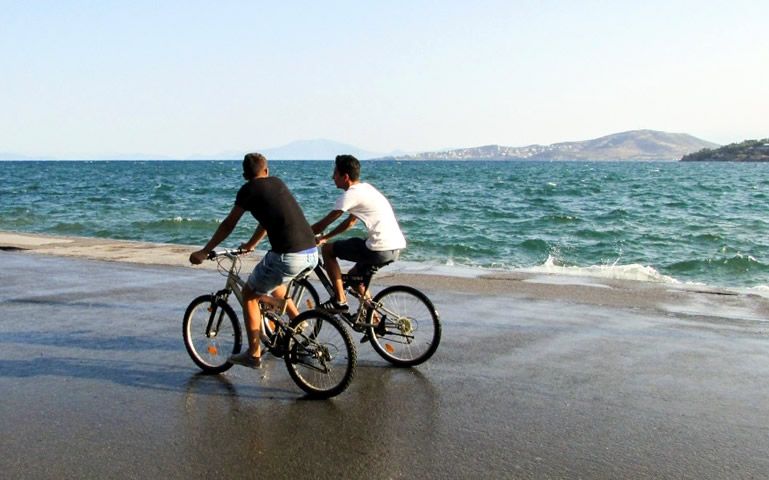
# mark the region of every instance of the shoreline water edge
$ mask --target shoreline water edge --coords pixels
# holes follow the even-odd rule
[[[646,309],[713,317],[724,317],[747,321],[764,322],[769,321],[769,288],[727,288],[671,281],[660,276],[651,275],[646,279],[611,278],[610,272],[597,269],[573,269],[549,266],[508,271],[434,265],[414,262],[399,261],[378,273],[376,282],[381,285],[406,283],[422,289],[456,293],[461,295],[502,296],[519,298],[525,300],[554,300],[566,303]],[[188,255],[198,246],[140,242],[97,238],[56,236],[0,231],[0,256],[3,251],[101,261],[120,262],[159,267],[193,268],[188,262]],[[258,251],[244,259],[243,271],[248,271],[263,253]],[[217,269],[214,261],[194,268]]]
[[[740,288],[769,289],[769,240],[761,233],[769,231],[769,193],[769,170],[759,165],[689,164],[654,162],[383,162],[366,162],[364,177],[389,198],[409,244],[400,259],[418,267],[458,269],[545,273]],[[239,161],[117,162],[80,162],[0,162],[0,231],[190,245],[204,245],[231,207],[234,194],[243,182]],[[330,178],[333,161],[271,161],[271,173],[287,182],[310,222],[323,217],[339,193]],[[234,233],[239,239],[253,234],[253,223],[243,222]],[[358,229],[350,234],[363,235]]]

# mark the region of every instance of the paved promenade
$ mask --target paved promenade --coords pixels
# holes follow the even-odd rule
[[[181,317],[191,298],[219,288],[224,279],[212,271],[186,267],[140,265],[0,250],[0,477],[4,479],[243,478],[586,478],[590,479],[645,478],[706,479],[769,478],[769,318],[766,298],[718,291],[686,291],[657,286],[543,277],[465,280],[402,274],[382,282],[413,281],[434,299],[445,325],[441,348],[427,364],[413,369],[392,369],[366,345],[359,346],[359,369],[350,390],[330,401],[307,401],[288,376],[281,360],[271,359],[260,373],[237,366],[222,376],[199,376],[181,341]]]

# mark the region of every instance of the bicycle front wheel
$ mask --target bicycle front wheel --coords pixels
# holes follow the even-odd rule
[[[288,371],[294,382],[310,396],[316,398],[330,398],[343,392],[349,385],[353,379],[356,367],[356,351],[350,335],[338,320],[322,312],[313,310],[302,313],[291,322],[290,327],[293,331],[287,338],[285,360]]]
[[[229,355],[240,352],[242,341],[241,331],[237,316],[229,305],[222,301],[217,301],[216,297],[210,294],[201,296],[192,301],[185,313],[183,321],[183,335],[185,346],[192,360],[206,373],[214,374],[224,372],[233,366],[228,360]]]
[[[441,326],[438,313],[429,298],[418,290],[408,286],[390,286],[378,293],[372,301],[377,306],[367,312],[367,323],[378,325],[369,328],[368,335],[373,348],[384,359],[397,366],[415,366],[428,360],[438,348],[441,337]]]

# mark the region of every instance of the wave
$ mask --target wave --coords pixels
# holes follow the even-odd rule
[[[535,267],[522,268],[516,269],[519,271],[533,273],[542,273],[573,276],[595,277],[622,280],[629,280],[676,284],[680,284],[680,281],[670,276],[664,275],[652,267],[639,264],[631,264],[621,265],[617,264],[595,265],[585,267],[575,266],[566,266],[557,264],[557,259],[551,255],[547,258],[543,264]]]
[[[133,222],[132,227],[140,229],[187,228],[195,228],[199,227],[204,228],[209,228],[217,225],[221,222],[218,220],[209,220],[195,219],[187,217],[175,216],[177,217],[166,218],[158,220],[142,221]]]
[[[519,243],[519,246],[526,251],[529,251],[535,253],[545,253],[549,252],[551,248],[548,242],[541,239],[535,238],[525,240]]]
[[[602,221],[615,220],[623,219],[628,217],[629,213],[626,209],[622,208],[615,208],[608,212],[597,216],[596,220]]]
[[[573,223],[582,222],[579,218],[573,215],[563,214],[552,214],[541,217],[541,221],[554,223],[559,224]]]
[[[751,287],[749,287],[743,290],[745,293],[757,295],[765,298],[769,298],[769,285],[758,285]]]
[[[738,253],[730,257],[714,257],[703,259],[695,259],[676,262],[666,267],[666,269],[672,272],[689,275],[706,273],[715,278],[728,274],[731,276],[742,274],[753,274],[759,272],[765,273],[769,272],[769,266],[750,255],[746,255]]]
[[[46,233],[70,235],[74,235],[83,236],[87,235],[91,230],[89,227],[81,223],[76,222],[72,223],[64,222],[59,222],[49,227],[42,229]]]

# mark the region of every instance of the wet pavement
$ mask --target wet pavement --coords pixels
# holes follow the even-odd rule
[[[750,315],[720,316],[682,305],[670,309],[606,306],[523,296],[513,292],[487,296],[424,288],[440,311],[444,327],[441,348],[427,364],[413,369],[390,368],[368,345],[360,345],[358,372],[349,390],[331,401],[308,401],[290,379],[281,360],[271,359],[259,373],[237,366],[221,376],[200,376],[181,343],[181,319],[187,304],[195,296],[221,288],[225,279],[211,270],[145,266],[0,251],[0,477],[5,479],[54,478],[305,478],[768,478],[769,470],[769,324]]]

